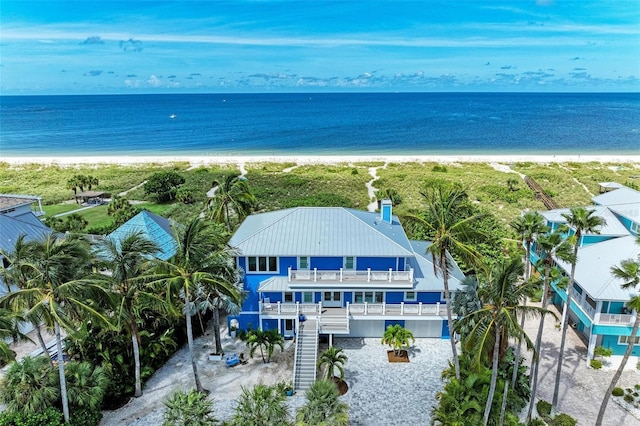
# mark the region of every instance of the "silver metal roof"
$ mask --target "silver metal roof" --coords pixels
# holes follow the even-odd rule
[[[298,207],[294,208],[253,215],[246,218],[228,243],[245,256],[364,256],[381,257],[413,256],[413,250],[397,217],[393,216],[391,223],[381,221],[379,213],[368,212],[338,207]]]
[[[640,203],[640,192],[630,188],[622,186],[622,187],[605,193],[594,197],[593,196],[592,200],[595,204],[607,206],[613,205],[624,204]]]
[[[637,294],[636,290],[624,290],[620,287],[623,282],[613,277],[610,270],[612,266],[618,266],[622,260],[631,259],[637,259],[640,254],[640,246],[636,242],[637,237],[629,235],[582,247],[578,250],[578,261],[576,265],[575,280],[593,299],[600,300],[628,301],[631,295]],[[572,266],[566,262],[558,261],[559,265],[569,274]]]
[[[612,236],[623,236],[631,234],[626,227],[621,223],[618,217],[613,213],[609,207],[605,206],[588,206],[587,209],[592,210],[596,210],[594,214],[603,218],[606,220],[606,224],[600,229],[599,235]],[[546,211],[540,211],[540,214],[547,220],[554,223],[562,224],[566,224],[567,221],[563,215],[564,214],[570,214],[570,209],[565,208]],[[585,233],[585,235],[589,235],[591,233]]]

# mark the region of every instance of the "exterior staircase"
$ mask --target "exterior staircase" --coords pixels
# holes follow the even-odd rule
[[[301,323],[297,336],[296,345],[296,350],[294,362],[293,381],[293,387],[295,391],[308,389],[316,381],[316,374],[318,350],[318,324],[316,319],[308,319]]]

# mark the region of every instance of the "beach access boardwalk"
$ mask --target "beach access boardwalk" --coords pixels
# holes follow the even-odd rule
[[[553,199],[549,194],[545,192],[543,188],[532,178],[529,176],[525,176],[524,179],[525,183],[533,190],[535,198],[541,200],[542,202],[548,210],[552,210],[560,208],[560,207]]]

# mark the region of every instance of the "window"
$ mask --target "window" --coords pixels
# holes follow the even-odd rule
[[[259,257],[248,257],[248,272],[277,272],[278,270],[277,257],[266,257],[263,256]]]
[[[407,291],[409,292],[405,292],[405,295],[404,300],[407,301],[417,301],[416,292],[412,291]]]
[[[293,303],[293,292],[284,292],[283,295],[283,301],[286,303]]]
[[[298,269],[309,269],[309,258],[306,256],[300,256],[298,260]]]
[[[632,336],[620,336],[618,342],[621,345],[628,345],[630,337]],[[640,345],[640,337],[635,337],[634,341],[634,345]]]
[[[344,268],[347,269],[354,269],[354,257],[352,256],[347,256],[349,257],[345,257]]]
[[[382,303],[384,299],[384,293],[380,291],[358,291],[354,293],[354,303]]]
[[[312,292],[303,292],[303,303],[314,303],[314,293]]]
[[[630,231],[636,235],[638,235],[640,232],[640,224],[636,222],[632,222],[631,224]]]

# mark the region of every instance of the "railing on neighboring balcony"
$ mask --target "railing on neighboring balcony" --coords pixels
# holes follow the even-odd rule
[[[321,302],[317,303],[302,303],[298,302],[294,303],[283,303],[279,301],[274,303],[275,302],[266,303],[260,300],[259,304],[260,312],[266,314],[289,314],[293,315],[308,314],[319,314],[322,310],[322,306]]]
[[[388,283],[397,282],[413,283],[414,277],[414,272],[413,268],[407,271],[394,271],[391,267],[387,270],[375,271],[369,268],[365,271],[345,270],[341,268],[338,270],[319,270],[316,268],[309,270],[293,270],[290,266],[288,269],[288,281],[298,283],[323,281],[324,282],[390,282]]]
[[[632,325],[635,320],[635,315],[623,314],[609,314],[601,313],[597,319],[596,317],[596,322],[600,324],[613,324],[628,325]]]

